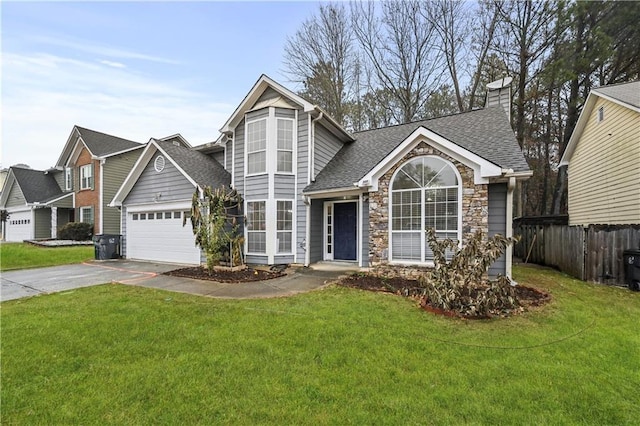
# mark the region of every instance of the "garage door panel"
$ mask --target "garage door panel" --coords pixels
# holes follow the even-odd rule
[[[6,223],[6,241],[11,242],[21,242],[25,240],[29,240],[33,238],[33,229],[32,214],[30,210],[29,211],[13,212],[9,213],[9,218]]]
[[[182,226],[182,213],[177,219],[174,213],[168,211],[132,213],[127,214],[127,258],[176,263],[195,264],[200,264],[200,250],[195,245],[195,237],[189,224]],[[150,214],[154,214],[154,219],[148,220]]]

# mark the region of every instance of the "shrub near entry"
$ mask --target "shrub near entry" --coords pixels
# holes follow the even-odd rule
[[[434,254],[434,268],[418,281],[424,289],[425,298],[424,302],[432,307],[448,311],[453,311],[465,316],[484,317],[494,314],[503,314],[519,307],[514,288],[509,278],[501,275],[495,280],[488,280],[487,273],[489,266],[502,255],[509,244],[513,243],[517,239],[496,235],[483,242],[483,231],[477,231],[469,240],[463,248],[459,249],[456,242],[450,239],[438,241],[432,229],[427,229],[427,241]],[[450,261],[446,260],[446,251],[451,249],[454,253]]]
[[[93,224],[81,222],[69,222],[61,228],[58,234],[58,239],[68,240],[83,241],[91,240],[93,233]]]

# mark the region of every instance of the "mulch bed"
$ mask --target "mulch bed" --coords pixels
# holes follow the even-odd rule
[[[386,278],[365,274],[354,274],[340,280],[338,284],[342,286],[361,289],[370,291],[383,292],[412,297],[420,294],[420,288],[418,282],[414,280],[402,278]],[[537,289],[530,287],[519,285],[515,287],[516,291],[516,297],[522,308],[526,309],[541,306],[547,303],[551,300],[551,296],[547,293]],[[420,300],[420,306],[427,311],[447,316],[459,316],[456,312],[446,311],[430,306],[424,300]]]
[[[237,283],[261,281],[277,278],[287,274],[279,271],[268,271],[257,269],[248,268],[241,270],[234,271],[230,270],[215,270],[210,272],[203,267],[189,267],[165,272],[165,275],[212,281],[226,283]]]

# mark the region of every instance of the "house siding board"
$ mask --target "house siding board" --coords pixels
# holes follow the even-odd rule
[[[258,176],[250,176],[245,178],[245,192],[244,196],[245,200],[260,200],[267,199],[269,194],[269,186],[268,175],[260,175]]]
[[[51,207],[64,208],[73,208],[73,198],[71,195],[61,199],[50,204]]]
[[[37,239],[44,239],[51,238],[51,209],[47,208],[40,208],[34,210],[35,230],[34,237]]]
[[[313,263],[323,260],[324,254],[323,246],[324,244],[323,232],[324,222],[323,208],[324,204],[324,200],[318,199],[314,199],[311,203],[311,227],[310,225],[311,240],[309,248],[310,252],[310,262]]]
[[[570,225],[609,224],[640,224],[640,170],[637,166],[640,162],[640,113],[601,98],[596,102],[568,166],[569,215]],[[598,111],[599,107],[604,107],[604,120],[598,123]]]
[[[248,264],[264,265],[268,264],[268,257],[265,255],[246,255],[245,259]]]
[[[18,184],[14,182],[11,187],[7,200],[6,207],[12,207],[23,206],[26,204],[26,200]]]
[[[234,187],[244,196],[244,144],[245,124],[243,119],[235,129],[234,150]]]
[[[154,202],[154,198],[158,193],[162,193],[161,201],[164,202],[190,200],[194,192],[195,188],[180,172],[170,161],[166,161],[164,170],[160,173],[156,172],[154,168],[154,156],[147,165],[129,194],[122,204],[134,205],[135,204],[145,204]]]
[[[255,120],[268,117],[269,115],[269,108],[262,108],[262,109],[246,113],[246,119],[249,121]]]
[[[118,190],[133,167],[143,150],[137,150],[132,152],[126,153],[108,158],[103,166],[103,201],[102,205],[103,211],[103,228],[102,232],[105,234],[121,234],[120,215],[120,211],[116,208],[107,206],[113,199]]]
[[[275,255],[274,258],[274,264],[289,264],[294,263],[294,256],[292,255]]]
[[[302,190],[306,187],[308,179],[308,113],[298,112],[297,153],[296,167],[297,173],[296,204],[296,237],[297,263],[304,263],[306,256],[306,247],[309,243],[306,239],[306,207],[302,195]]]
[[[226,148],[224,152],[225,154],[225,161],[224,166],[227,171],[231,173],[232,169],[232,165],[233,157],[232,159],[233,148],[232,150],[233,141],[228,141],[226,144]]]
[[[295,110],[293,109],[276,108],[275,111],[275,116],[279,118],[287,118],[294,119],[295,117]]]
[[[325,128],[321,125],[316,123],[315,128],[314,155],[314,175],[318,174],[336,154],[342,147],[342,143]]]
[[[490,184],[488,187],[488,232],[489,236],[500,234],[506,237],[506,215],[507,193],[507,186],[505,182],[498,184]],[[491,265],[488,272],[490,276],[496,276],[500,274],[504,275],[506,271],[506,258],[504,253]]]
[[[279,92],[270,87],[268,87],[262,94],[256,102],[257,103],[261,102],[275,99],[281,96]]]
[[[276,199],[285,199],[289,200],[294,198],[296,196],[295,181],[295,177],[292,175],[274,175],[274,194]]]
[[[60,188],[65,189],[65,172],[63,171],[56,171],[58,170],[51,172],[51,174],[54,179]]]

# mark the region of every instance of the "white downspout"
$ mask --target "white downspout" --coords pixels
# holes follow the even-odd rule
[[[104,179],[103,180],[104,174],[104,168],[106,160],[102,158],[99,162],[100,166],[99,177],[100,181],[99,186],[99,214],[100,218],[99,225],[99,234],[103,234],[104,208],[103,201]]]
[[[516,177],[509,177],[507,190],[506,211],[506,237],[509,238],[513,236],[513,197],[514,191],[516,184]],[[505,259],[505,272],[507,277],[512,278],[512,267],[513,245],[511,244],[506,248]]]

